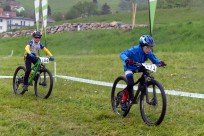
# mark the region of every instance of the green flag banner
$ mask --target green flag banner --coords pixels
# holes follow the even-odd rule
[[[40,0],[34,0],[35,14],[36,28],[38,32],[39,30],[39,12],[40,4]]]
[[[154,22],[155,12],[156,10],[157,0],[149,0],[149,6],[150,10],[149,8],[150,14],[150,33],[152,36]]]
[[[42,4],[41,2],[42,8],[43,22],[43,26],[45,38],[45,43],[47,38],[46,33],[47,22],[48,12],[48,0],[42,0]],[[46,46],[46,43],[45,44]]]

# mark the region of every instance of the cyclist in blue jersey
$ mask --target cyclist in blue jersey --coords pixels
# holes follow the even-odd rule
[[[24,91],[28,91],[28,78],[31,71],[31,66],[32,62],[34,65],[37,61],[37,59],[35,59],[37,55],[38,50],[41,49],[49,56],[51,61],[54,61],[54,57],[51,53],[40,41],[41,36],[42,36],[40,32],[38,31],[34,31],[32,34],[33,38],[32,40],[28,42],[25,48],[26,53],[24,57],[26,69],[24,80],[24,84],[23,89]]]
[[[122,110],[127,110],[126,99],[127,101],[127,95],[129,95],[129,99],[131,103],[132,102],[134,98],[133,90],[133,86],[134,82],[133,73],[138,72],[142,72],[143,68],[142,66],[140,67],[135,66],[134,64],[135,62],[142,63],[149,59],[154,64],[156,64],[160,66],[166,66],[166,64],[162,61],[161,61],[153,54],[152,50],[155,45],[156,45],[153,38],[150,36],[148,35],[144,35],[140,37],[139,41],[139,45],[133,47],[129,49],[124,51],[120,54],[120,58],[124,61],[124,71],[128,82],[127,84],[128,94],[124,94],[122,98],[121,105]]]

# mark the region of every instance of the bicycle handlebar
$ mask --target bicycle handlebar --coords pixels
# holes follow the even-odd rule
[[[134,62],[134,64],[132,65],[138,66],[142,66],[142,63]]]
[[[51,58],[45,57],[37,57],[37,56],[34,58],[41,61],[41,63],[49,63],[50,59]]]
[[[144,66],[142,64],[144,63],[134,62],[134,64],[132,65],[139,66]],[[154,64],[158,67],[164,67],[166,66],[162,66],[161,64]]]

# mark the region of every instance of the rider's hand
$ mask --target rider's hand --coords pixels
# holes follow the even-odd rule
[[[138,72],[143,72],[147,69],[145,67],[141,65],[140,67],[139,65]]]
[[[35,55],[31,53],[31,54],[28,55],[33,59],[36,57]]]
[[[159,64],[160,67],[163,67],[167,65],[164,61],[160,61]]]
[[[125,60],[126,64],[132,65],[135,64],[135,61],[130,59],[126,59],[128,60]]]
[[[50,61],[54,61],[54,56],[51,56],[50,59]]]

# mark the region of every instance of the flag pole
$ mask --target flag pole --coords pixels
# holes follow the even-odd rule
[[[41,15],[41,28],[40,31],[42,35],[43,33],[43,25],[44,27],[43,22],[43,17]]]
[[[44,30],[45,43],[45,47],[47,47],[47,34],[46,36],[47,30],[46,32],[47,23],[48,9],[48,0],[44,0],[40,1],[42,2],[42,8],[43,22],[42,21]]]
[[[151,13],[150,0],[148,0],[149,10],[149,24],[150,28],[149,26],[150,30],[149,28],[150,34],[151,37],[152,35],[151,26],[152,28],[151,23]]]
[[[132,28],[133,30],[135,26],[135,22],[136,12],[137,5],[135,1],[133,0],[132,3]]]

